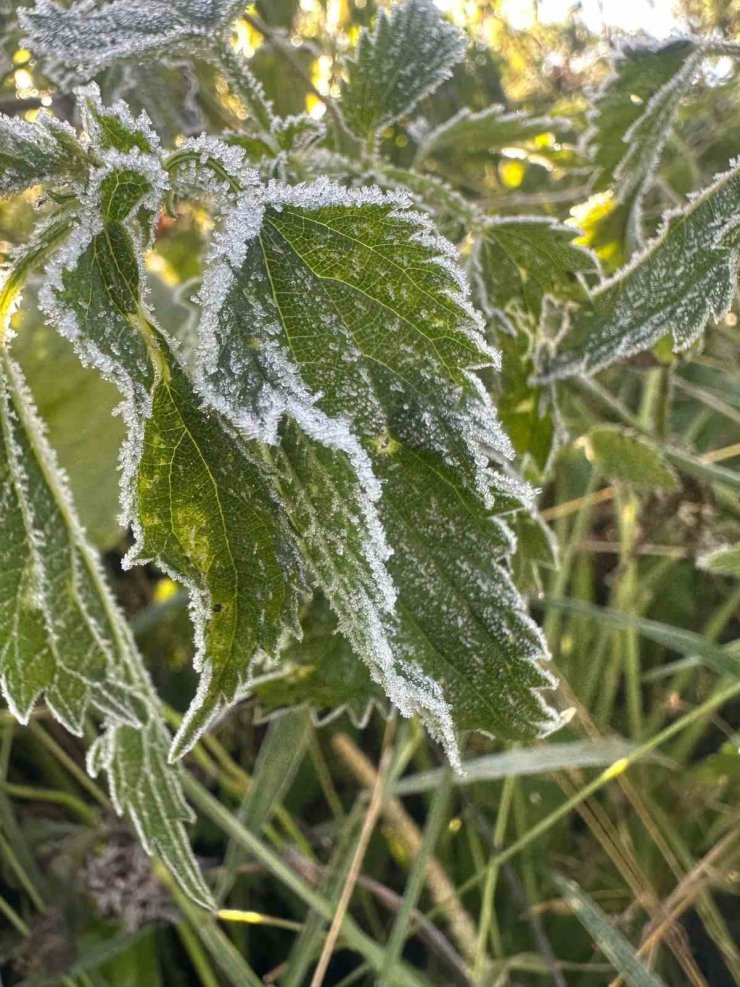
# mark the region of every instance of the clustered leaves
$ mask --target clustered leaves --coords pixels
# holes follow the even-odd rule
[[[131,814],[146,846],[162,855],[193,898],[210,901],[184,837],[181,823],[189,817],[173,763],[193,746],[216,717],[245,695],[256,695],[265,712],[305,703],[320,717],[347,706],[359,723],[384,695],[406,715],[419,715],[459,768],[459,737],[467,729],[526,741],[563,722],[543,696],[554,684],[543,636],[527,613],[511,571],[529,589],[540,565],[553,565],[552,543],[533,509],[533,493],[510,466],[515,451],[543,475],[558,434],[551,381],[600,369],[673,333],[677,350],[689,346],[730,305],[737,268],[740,174],[737,165],[668,219],[662,232],[617,276],[594,286],[599,265],[572,228],[541,216],[491,216],[445,183],[462,151],[474,157],[568,128],[567,121],[509,113],[499,106],[459,113],[431,130],[421,119],[412,171],[377,157],[377,142],[386,126],[404,120],[446,79],[465,52],[465,40],[429,0],[405,0],[361,34],[327,130],[308,117],[278,117],[227,38],[237,8],[230,2],[140,3],[116,0],[100,8],[39,0],[20,16],[31,47],[55,77],[88,79],[115,64],[174,52],[208,60],[219,52],[228,81],[250,111],[243,133],[185,139],[175,150],[164,149],[145,114],[135,118],[124,103],[105,104],[95,83],[75,90],[79,131],[42,112],[33,124],[0,117],[0,194],[40,184],[51,193],[45,219],[7,267],[2,289],[3,559],[0,671],[5,699],[24,721],[40,693],[57,717],[76,733],[93,712],[103,733],[90,752],[90,769],[106,768],[118,808]],[[11,314],[31,268],[46,265],[38,300],[49,323],[74,344],[77,355],[119,387],[128,435],[122,453],[121,512],[135,539],[124,564],[151,562],[188,588],[200,686],[170,748],[157,703],[131,636],[109,595],[8,346]],[[600,98],[589,139],[597,183],[614,182],[620,202],[645,192],[678,104],[704,57],[702,46],[689,40],[658,53],[629,52]],[[208,207],[215,226],[197,298],[199,316],[188,360],[161,325],[148,297],[144,257],[163,212],[184,200]],[[589,451],[607,475],[614,456],[653,461],[647,444],[608,431],[590,436]],[[542,349],[538,327],[556,311],[568,328],[553,354]],[[505,387],[500,404],[513,444],[505,433],[483,377],[499,371]],[[467,242],[467,270],[438,227]],[[648,103],[643,114],[623,104],[624,86]],[[660,126],[661,141],[648,149],[646,133]]]

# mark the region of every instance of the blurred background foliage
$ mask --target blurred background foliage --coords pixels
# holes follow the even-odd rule
[[[740,766],[737,698],[720,709],[715,700],[730,681],[693,649],[702,643],[737,657],[740,599],[737,566],[712,564],[712,551],[740,542],[740,335],[734,310],[680,359],[663,346],[599,375],[596,385],[580,380],[537,391],[530,381],[537,335],[561,326],[540,295],[544,318],[491,319],[491,333],[504,354],[503,371],[489,380],[527,476],[541,488],[542,523],[521,519],[516,572],[544,626],[574,719],[561,733],[531,750],[510,749],[481,737],[469,738],[467,758],[482,758],[479,775],[464,784],[437,773],[441,755],[413,722],[396,724],[385,796],[353,899],[352,915],[380,949],[387,948],[391,928],[405,914],[404,955],[426,984],[617,984],[620,948],[639,955],[666,984],[740,984]],[[4,984],[156,985],[250,983],[256,970],[266,983],[309,984],[326,925],[295,896],[288,874],[297,873],[335,907],[365,815],[385,730],[362,665],[351,671],[322,601],[316,601],[311,635],[290,650],[293,673],[260,689],[261,711],[295,706],[309,681],[324,713],[331,714],[337,677],[355,697],[346,712],[316,728],[299,709],[265,726],[253,701],[237,708],[189,758],[188,768],[218,796],[222,811],[200,804],[193,844],[225,907],[240,911],[241,921],[217,923],[189,906],[112,813],[105,794],[82,772],[83,747],[39,711],[26,732],[0,712],[0,968]],[[558,120],[492,143],[458,142],[430,151],[423,173],[444,179],[491,214],[551,216],[578,227],[608,275],[633,253],[625,213],[582,149],[591,96],[607,76],[620,22],[618,4],[605,3],[605,22],[596,31],[589,5],[562,5],[554,21],[534,1],[445,0],[441,6],[473,39],[465,61],[421,110],[422,122],[402,119],[383,133],[384,183],[393,183],[393,168],[410,168],[427,132],[465,106],[476,113],[494,104]],[[30,304],[16,317],[17,349],[89,532],[105,556],[107,568],[175,723],[193,689],[190,625],[180,590],[152,568],[120,570],[128,536],[117,526],[117,456],[123,432],[112,387],[84,368]],[[260,0],[236,24],[233,45],[247,55],[279,114],[324,115],[322,96],[337,96],[343,58],[377,9],[373,0]],[[657,228],[662,212],[705,183],[740,151],[740,75],[730,57],[717,57],[687,97],[643,211],[648,234]],[[192,132],[231,130],[249,147],[249,120],[217,66],[178,61],[107,70],[99,80],[105,97],[121,96],[148,115],[171,146]],[[164,325],[188,347],[194,293],[211,224],[205,211],[186,205],[162,221],[147,261],[153,303]],[[19,38],[12,4],[0,0],[0,109],[32,119],[42,104],[73,120],[74,101],[43,76]],[[664,25],[738,39],[740,8],[733,0],[682,0]],[[0,203],[0,254],[24,239],[32,224],[37,191]],[[587,800],[580,795],[605,764],[668,731],[661,754],[609,779]],[[340,940],[326,975],[326,984],[374,983],[362,958]],[[454,201],[438,223],[467,252],[465,223]],[[246,831],[273,850],[272,864],[246,848]],[[405,897],[414,874],[425,868],[417,902]],[[691,452],[690,464],[671,461],[672,442]],[[693,721],[670,737],[672,726],[693,713]]]

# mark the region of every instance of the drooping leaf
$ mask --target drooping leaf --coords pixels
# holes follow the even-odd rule
[[[495,565],[476,575],[456,569],[451,559],[468,537],[472,511],[481,541],[470,549],[491,559],[511,548],[503,526],[487,517],[491,503],[517,505],[522,489],[489,467],[489,457],[508,453],[491,404],[471,370],[496,359],[481,338],[451,254],[422,217],[404,210],[402,202],[375,191],[349,192],[324,183],[290,189],[271,187],[261,215],[255,215],[255,190],[238,198],[212,250],[200,298],[204,308],[199,361],[201,391],[242,431],[276,445],[281,421],[291,417],[304,432],[304,448],[291,448],[284,434],[279,454],[302,458],[305,519],[296,526],[299,541],[347,639],[403,712],[418,712],[456,758],[455,730],[468,727],[528,736],[552,721],[535,691],[551,683],[538,664],[547,654],[504,569]],[[363,561],[362,541],[346,540],[345,530],[374,485],[364,462],[368,450],[384,484],[377,508],[394,552],[387,564],[399,593],[394,616],[387,608],[387,594],[371,588],[384,578]],[[421,488],[437,508],[415,518],[404,514],[403,504],[415,502]],[[315,531],[335,531],[338,537],[304,544]],[[452,612],[451,599],[470,610],[463,618]],[[358,532],[373,534],[366,510]],[[332,492],[332,471],[346,478]],[[425,536],[413,539],[423,518]],[[346,472],[351,463],[362,483]]]
[[[721,318],[731,305],[736,287],[740,238],[740,163],[734,163],[730,170],[722,174],[682,209],[668,214],[662,231],[632,262],[594,290],[591,300],[576,312],[555,356],[542,375],[543,379],[555,379],[580,374],[589,374],[652,346],[664,335],[671,333],[676,351],[685,350],[701,335],[709,318]]]
[[[721,547],[706,553],[699,558],[698,563],[699,567],[711,573],[740,578],[740,545]]]
[[[594,428],[581,441],[589,459],[597,471],[610,479],[627,483],[634,487],[650,490],[674,489],[677,485],[677,476],[672,466],[665,460],[656,446],[645,438],[618,427],[605,425]]]
[[[512,305],[518,306],[538,320],[541,314],[543,298],[548,295],[564,299],[584,297],[586,293],[580,280],[581,275],[598,271],[598,262],[590,251],[572,242],[580,233],[575,228],[563,225],[547,217],[518,217],[493,218],[486,221],[484,230],[476,239],[469,263],[469,271],[475,287],[477,297],[487,314],[503,313]]]
[[[132,58],[155,57],[165,52],[171,54],[175,48],[207,46],[224,30],[242,5],[232,0],[149,0],[145,3],[134,0],[113,0],[99,7],[78,1],[68,8],[51,0],[38,0],[32,8],[19,10],[20,23],[29,36],[29,45],[35,53],[52,58],[62,67],[73,66],[82,78],[89,78],[115,61]]]
[[[211,897],[195,862],[183,826],[194,818],[183,797],[177,770],[165,764],[168,740],[152,685],[123,618],[113,602],[96,559],[81,530],[70,496],[18,367],[3,349],[0,353],[0,507],[3,535],[3,569],[0,584],[0,683],[9,707],[25,723],[40,693],[56,717],[71,731],[81,735],[85,716],[92,712],[101,719],[104,733],[90,752],[90,768],[106,767],[116,810],[128,813],[148,850],[160,854],[187,892],[205,907],[211,907]]]
[[[478,113],[465,108],[425,136],[418,149],[416,159],[417,164],[429,157],[441,156],[451,153],[458,156],[486,153],[530,141],[541,134],[555,131],[571,126],[567,120],[553,117],[530,117],[520,111],[510,112],[501,104],[494,104]]]
[[[202,673],[198,693],[174,741],[171,756],[176,758],[186,752],[220,711],[240,696],[249,680],[250,664],[259,648],[269,653],[277,650],[284,629],[297,629],[297,604],[302,587],[299,563],[283,516],[274,500],[257,458],[258,449],[248,450],[212,411],[203,408],[183,370],[161,342],[159,375],[153,387],[151,416],[145,421],[138,462],[130,478],[130,511],[137,540],[125,563],[130,564],[154,560],[159,567],[188,586],[196,636],[196,668]]]
[[[506,525],[487,511],[476,497],[462,488],[454,471],[427,454],[398,443],[377,446],[373,461],[383,485],[381,516],[394,551],[388,567],[399,592],[392,634],[395,654],[420,670],[439,687],[439,703],[447,705],[455,730],[471,729],[515,739],[528,739],[552,731],[561,721],[547,705],[541,693],[555,684],[546,667],[549,652],[541,632],[525,612],[504,563],[512,548],[512,537]],[[444,725],[444,717],[440,716],[439,733]]]
[[[0,114],[0,198],[20,192],[29,187],[50,180],[56,187],[85,173],[86,165],[85,153],[74,132],[69,125],[44,112],[32,124],[17,117],[10,117]]]
[[[432,0],[405,0],[392,8],[390,15],[381,8],[372,31],[362,30],[355,53],[346,66],[347,79],[342,88],[342,108],[346,121],[357,134],[364,137],[386,126],[412,110],[420,100],[435,90],[451,73],[452,69],[463,57],[466,42],[460,31],[446,21]]]

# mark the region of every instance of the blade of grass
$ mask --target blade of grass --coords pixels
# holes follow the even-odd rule
[[[631,987],[664,987],[663,981],[646,967],[637,955],[629,942],[616,928],[599,906],[574,882],[558,874],[552,874],[553,881],[595,943]]]
[[[300,709],[285,714],[272,722],[262,743],[248,791],[236,814],[242,825],[258,834],[271,817],[275,806],[282,802],[302,761],[312,728],[309,713]],[[243,857],[238,845],[230,838],[225,854],[223,871],[215,892],[216,899],[219,903],[225,900],[236,878],[236,870]]]
[[[215,824],[252,854],[277,880],[330,923],[335,913],[334,905],[316,892],[286,863],[257,837],[244,828],[226,807],[210,794],[192,775],[186,774],[183,780],[184,788],[193,805]],[[375,970],[382,969],[383,949],[363,932],[350,916],[344,916],[341,932],[346,945],[367,959]],[[406,965],[401,964],[398,971],[399,983],[422,987],[426,982]]]
[[[455,787],[462,787],[477,783],[494,781],[512,777],[536,775],[562,770],[589,767],[601,767],[612,763],[633,751],[636,744],[617,738],[606,738],[598,740],[583,740],[564,743],[553,743],[521,748],[468,760],[463,763],[464,773],[453,777],[450,783]],[[446,768],[439,768],[404,777],[392,789],[394,795],[401,797],[433,790],[439,785],[446,773]]]
[[[379,982],[382,987],[387,987],[390,983],[390,975],[400,956],[408,933],[408,927],[412,912],[418,900],[424,881],[428,860],[433,852],[445,818],[451,789],[451,771],[447,767],[432,799],[421,846],[416,856],[407,882],[401,907],[397,914],[386,946],[384,967]]]
[[[392,741],[395,730],[395,717],[390,717],[387,722],[381,751],[381,755],[366,814],[343,889],[320,956],[311,981],[311,987],[321,987],[323,982],[357,881],[372,833],[375,827],[381,808],[387,771],[391,763],[392,751]],[[380,974],[385,974],[385,962]]]
[[[719,646],[692,632],[655,621],[610,609],[602,608],[580,600],[544,596],[532,600],[533,604],[548,610],[590,617],[595,620],[621,629],[634,629],[650,640],[685,656],[697,656],[709,667],[720,674],[731,675],[736,679],[740,678],[740,649],[737,645]]]

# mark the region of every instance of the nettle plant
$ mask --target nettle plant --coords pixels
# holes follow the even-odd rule
[[[99,735],[89,749],[89,771],[105,770],[116,807],[131,818],[145,847],[161,857],[196,902],[213,903],[188,844],[179,761],[224,710],[254,694],[265,713],[305,703],[321,718],[346,708],[361,723],[373,704],[420,717],[459,770],[461,735],[470,730],[518,740],[542,736],[561,725],[545,641],[520,595],[537,586],[536,567],[556,565],[551,538],[534,510],[535,485],[544,475],[558,439],[555,382],[584,377],[671,336],[676,350],[687,349],[732,302],[740,237],[740,167],[736,164],[667,216],[658,234],[608,281],[573,227],[544,216],[491,215],[466,181],[466,170],[497,149],[539,140],[539,154],[555,158],[570,121],[508,112],[496,105],[430,125],[417,110],[465,55],[466,39],[428,0],[409,0],[379,14],[345,62],[340,96],[326,100],[326,118],[277,115],[229,37],[244,7],[230,0],[60,5],[40,0],[17,14],[25,44],[63,96],[74,95],[73,124],[43,110],[33,121],[0,116],[0,193],[7,197],[37,186],[38,222],[28,242],[11,254],[2,278],[0,670],[3,694],[16,717],[26,723],[38,698],[76,735],[94,720]],[[78,358],[118,386],[127,435],[121,454],[120,511],[134,538],[123,566],[151,562],[188,590],[200,684],[173,740],[130,629],[109,591],[12,349],[11,316],[38,273],[37,303],[47,323],[74,344]],[[644,237],[642,207],[679,105],[710,57],[735,51],[719,41],[687,38],[663,46],[626,48],[596,101],[580,152],[595,189],[613,190],[611,222],[623,224],[637,247]],[[146,261],[161,227],[192,207],[204,211],[212,228],[192,306],[195,316],[175,339],[161,324],[149,289]],[[191,136],[192,100],[184,97],[158,134],[149,117],[97,88],[147,91],[147,69],[168,58],[179,68],[208,65],[244,122],[238,131]],[[653,463],[657,454],[641,438],[606,427],[590,441],[592,454]],[[403,167],[388,152],[383,135],[400,120],[414,152]],[[277,50],[291,60],[290,45],[277,37]],[[526,480],[511,466],[518,453]]]

